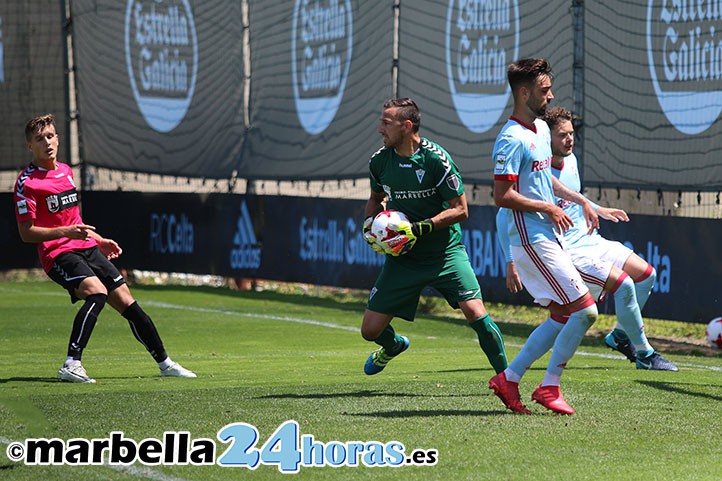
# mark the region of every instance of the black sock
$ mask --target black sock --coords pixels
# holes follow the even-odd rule
[[[385,351],[389,355],[396,355],[400,350],[402,346],[401,339],[395,332],[392,326],[389,324],[384,330],[379,337],[374,340],[375,343],[383,347]]]
[[[68,347],[68,356],[76,360],[80,360],[84,349],[87,345],[96,323],[97,319],[107,300],[107,295],[103,294],[93,294],[86,297],[85,302],[77,313],[75,317]]]
[[[123,312],[122,316],[128,320],[131,330],[136,338],[146,349],[151,355],[156,362],[160,363],[168,357],[163,345],[162,341],[151,318],[145,313],[136,301]]]

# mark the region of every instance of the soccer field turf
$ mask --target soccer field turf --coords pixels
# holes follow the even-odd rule
[[[413,323],[395,320],[396,330],[412,339],[410,348],[377,376],[364,376],[362,366],[375,344],[363,341],[358,331],[364,302],[268,292],[241,292],[201,287],[133,286],[134,295],[155,321],[171,357],[198,374],[197,380],[160,378],[155,363],[131,334],[126,321],[108,307],[101,315],[82,362],[97,384],[59,383],[54,377],[64,358],[72,319],[77,309],[59,287],[46,282],[2,282],[0,292],[0,480],[227,480],[231,479],[384,480],[528,480],[720,480],[720,421],[722,394],[722,358],[664,354],[681,368],[679,373],[641,371],[594,340],[584,341],[562,378],[564,395],[577,412],[575,416],[556,416],[528,399],[542,378],[548,354],[525,376],[519,389],[533,416],[511,415],[487,387],[493,372],[480,350],[474,333],[458,318],[421,316]],[[111,440],[112,434],[128,443],[133,440],[139,451],[151,445],[169,451],[169,433],[188,433],[174,441],[183,448],[168,458],[176,464],[108,463],[109,449],[102,465],[28,465],[10,460],[10,447],[27,446],[26,440],[61,440],[66,461],[72,461],[71,448],[80,451],[79,439]],[[524,341],[517,326],[498,319],[511,360]],[[402,459],[421,449],[420,457],[435,464],[388,466]],[[181,464],[184,454],[195,446],[197,459],[217,463],[208,465]],[[204,458],[210,443],[216,447],[212,457]],[[258,451],[261,465],[250,470]],[[280,442],[270,450],[277,429]],[[365,467],[386,461],[386,466]]]

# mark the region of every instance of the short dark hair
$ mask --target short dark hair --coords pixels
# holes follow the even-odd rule
[[[397,114],[397,118],[402,121],[411,120],[413,128],[411,129],[415,132],[418,132],[420,126],[421,116],[418,106],[411,98],[394,98],[386,101],[383,106],[384,110],[395,107],[398,108]]]
[[[551,66],[547,60],[539,58],[529,58],[519,60],[509,65],[507,69],[507,76],[509,84],[514,92],[519,87],[525,85],[533,85],[539,76],[545,75],[553,80],[553,74]]]
[[[27,122],[25,129],[25,133],[26,141],[30,142],[34,134],[49,125],[53,125],[55,128],[55,120],[53,114],[45,114],[34,118]]]
[[[561,123],[565,121],[573,122],[576,118],[572,113],[572,112],[565,108],[560,106],[558,106],[548,110],[544,115],[543,120],[548,124],[550,129],[552,129],[557,126]]]

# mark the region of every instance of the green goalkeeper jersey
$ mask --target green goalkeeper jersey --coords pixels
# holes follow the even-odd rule
[[[412,222],[423,220],[432,217],[448,207],[448,200],[461,196],[464,192],[463,182],[457,167],[448,153],[439,145],[422,137],[419,147],[410,157],[402,157],[392,149],[383,147],[372,156],[369,162],[371,189],[375,192],[385,192],[387,196],[387,209],[400,211],[406,214]],[[435,229],[430,233],[419,238],[413,249],[397,259],[405,258],[411,260],[434,259],[442,258],[446,250],[452,247],[462,245],[461,226],[457,223],[447,228]]]

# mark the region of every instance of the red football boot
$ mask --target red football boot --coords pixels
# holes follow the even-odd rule
[[[574,409],[569,406],[562,394],[559,386],[543,386],[539,385],[534,391],[532,395],[532,400],[557,413],[570,415],[575,413]]]
[[[491,378],[489,382],[489,387],[494,391],[495,395],[499,397],[507,408],[517,413],[527,414],[531,414],[531,411],[525,407],[521,401],[521,399],[518,388],[518,383],[507,381],[504,371]]]

